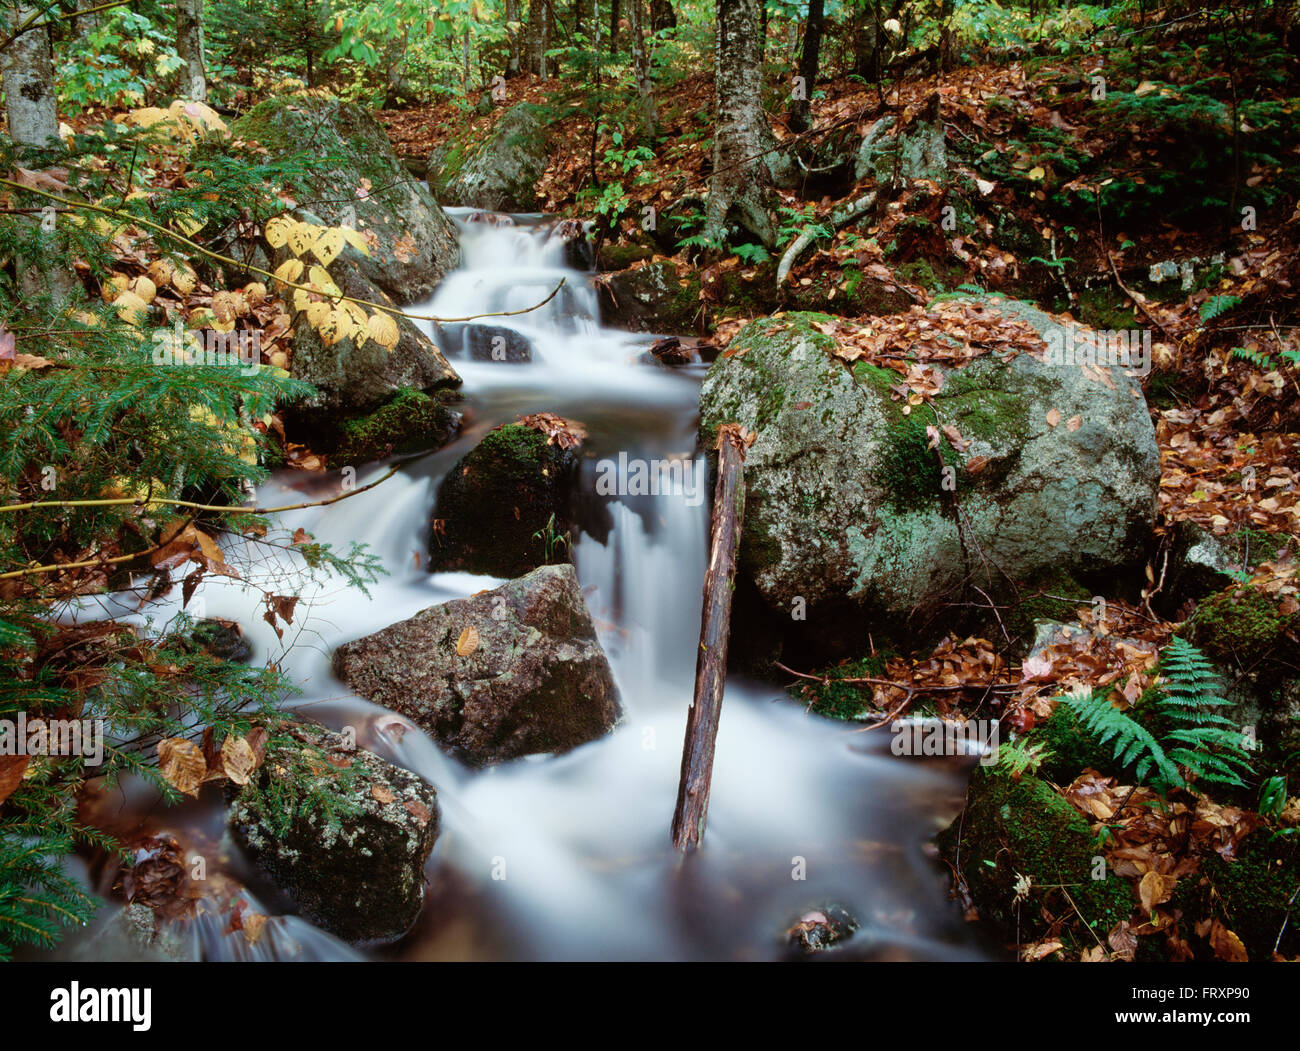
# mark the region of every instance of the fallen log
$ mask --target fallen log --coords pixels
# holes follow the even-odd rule
[[[672,823],[672,839],[677,850],[688,851],[697,847],[704,830],[726,669],[733,584],[737,551],[743,518],[743,495],[742,476],[745,451],[755,438],[736,424],[725,424],[718,431],[718,473],[712,515],[710,558],[703,589],[703,611],[693,699],[686,727],[678,795]]]

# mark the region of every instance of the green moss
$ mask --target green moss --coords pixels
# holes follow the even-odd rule
[[[1282,831],[1261,829],[1247,837],[1239,849],[1235,860],[1229,861],[1214,853],[1202,860],[1201,871],[1210,888],[1198,888],[1203,895],[1212,887],[1208,908],[1213,908],[1216,901],[1220,905],[1224,924],[1240,937],[1252,962],[1271,959],[1274,944],[1289,914],[1290,918],[1279,949],[1284,956],[1293,957],[1300,953],[1300,924],[1295,923],[1295,906],[1292,899],[1300,885],[1300,836],[1294,830]]]
[[[1058,704],[1050,717],[1032,731],[1032,743],[1042,745],[1051,753],[1039,769],[1040,777],[1061,785],[1067,785],[1074,781],[1084,769],[1091,768],[1108,775],[1118,773],[1111,746],[1101,744],[1079,724],[1072,710],[1067,705]]]
[[[1253,569],[1264,562],[1274,561],[1280,553],[1293,539],[1284,533],[1274,533],[1251,528],[1244,528],[1224,539],[1232,562],[1237,567],[1245,561]],[[1228,476],[1225,481],[1239,480]]]
[[[879,678],[884,677],[887,661],[892,654],[887,651],[879,651],[873,656],[866,656],[821,670],[818,674],[833,681],[818,683],[809,682],[802,686],[792,687],[788,692],[820,715],[843,720],[852,720],[866,717],[874,711],[873,688],[870,684],[859,684],[834,681],[862,677]]]
[[[393,399],[369,416],[345,422],[341,427],[338,449],[331,459],[337,463],[364,463],[416,448],[433,448],[444,444],[454,429],[454,416],[440,401],[414,389],[402,389]]]
[[[1042,912],[1077,923],[1075,906],[1100,939],[1115,925],[1132,914],[1134,903],[1128,882],[1112,875],[1093,880],[1094,858],[1100,853],[1087,822],[1067,801],[1041,779],[1026,775],[1018,781],[981,766],[971,778],[966,811],[938,838],[941,849],[966,882],[982,919],[992,925],[1005,940],[1025,942],[1044,934],[1049,925]],[[1014,886],[1021,875],[1033,881],[1027,898],[1017,907]],[[1090,935],[1081,937],[1078,948],[1095,944]],[[1074,906],[1060,889],[1065,887]]]
[[[925,421],[918,412],[902,416],[885,430],[877,480],[889,492],[892,506],[900,512],[933,508],[943,496],[940,465],[929,445]]]
[[[549,443],[542,433],[516,423],[489,432],[445,478],[439,488],[434,516],[437,522],[430,548],[430,568],[484,573],[504,577],[517,577],[543,564],[568,561],[570,552],[565,542],[547,543],[546,536],[567,537],[569,497],[577,463],[576,453]]]
[[[1079,290],[1075,314],[1080,323],[1100,331],[1127,331],[1137,326],[1135,307],[1129,306],[1127,297],[1118,294],[1108,285],[1100,285],[1093,287],[1086,287]]]
[[[1283,616],[1279,611],[1276,599],[1249,587],[1238,587],[1209,597],[1202,601],[1184,629],[1190,640],[1217,662],[1245,667],[1272,656],[1285,643],[1284,634],[1300,627],[1300,615]]]
[[[922,287],[933,292],[941,293],[946,291],[946,287],[936,274],[930,262],[924,259],[899,264],[895,269],[895,273],[899,278]]]

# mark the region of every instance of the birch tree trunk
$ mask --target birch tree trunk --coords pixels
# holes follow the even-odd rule
[[[507,77],[519,74],[521,65],[520,56],[521,46],[520,35],[517,29],[510,27],[520,24],[520,5],[519,0],[505,0],[505,14],[507,25],[507,57],[505,73]]]
[[[181,94],[198,101],[206,101],[207,93],[202,20],[202,0],[177,0],[177,55],[186,63],[181,72],[182,77]]]
[[[49,140],[58,138],[58,123],[52,61],[48,29],[42,25],[27,30],[14,38],[6,50],[0,53],[0,61],[3,65],[3,81],[10,138],[18,145],[45,146]],[[9,15],[10,33],[15,31],[37,15],[40,9],[32,4],[20,3]]]
[[[48,27],[41,23],[16,36],[0,55],[0,73],[6,98],[6,112],[10,137],[17,146],[45,147],[58,146],[57,102]],[[19,287],[24,297],[50,296],[56,306],[72,298],[79,288],[78,279],[72,270],[49,264],[46,250],[37,250],[31,258],[16,258],[15,263]],[[40,222],[20,216],[20,221],[32,224],[33,235],[43,242],[42,249],[58,237],[56,212],[51,208],[41,214]],[[21,4],[10,13],[9,32],[13,32],[37,18],[39,7]]]
[[[775,246],[776,232],[768,206],[772,179],[772,156],[776,144],[762,107],[762,47],[759,32],[761,0],[716,0],[717,21],[715,60],[715,124],[713,165],[705,228],[706,236],[717,243],[729,243],[734,226],[748,231],[769,249]]]

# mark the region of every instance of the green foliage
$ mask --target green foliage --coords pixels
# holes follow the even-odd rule
[[[102,13],[100,24],[79,41],[70,41],[57,67],[58,90],[61,98],[74,113],[93,106],[141,106],[176,88],[176,75],[184,64],[175,52],[175,26],[173,21],[121,7]]]
[[[1210,321],[1226,313],[1238,305],[1241,301],[1239,297],[1230,295],[1214,295],[1201,304],[1199,312],[1202,321]]]
[[[1154,775],[1151,782],[1163,795],[1194,780],[1241,787],[1250,771],[1250,758],[1244,747],[1241,729],[1216,710],[1230,706],[1219,694],[1221,687],[1210,661],[1186,640],[1175,637],[1163,652],[1161,666],[1161,695],[1155,705],[1158,718],[1169,726],[1159,741],[1144,724],[1112,705],[1105,691],[1065,695],[1058,700],[1074,713],[1082,727],[1101,744],[1111,744],[1114,759],[1123,767],[1132,767],[1139,783]]]
[[[52,945],[64,925],[86,922],[94,903],[64,871],[64,858],[77,847],[115,850],[113,841],[78,819],[76,797],[89,778],[101,778],[109,791],[124,775],[145,780],[171,802],[179,797],[157,770],[156,747],[163,738],[247,734],[256,723],[278,734],[280,704],[294,689],[274,667],[253,668],[219,659],[192,643],[193,623],[186,615],[136,628],[52,619],[51,603],[106,590],[137,590],[141,601],[175,588],[167,569],[154,569],[148,556],[172,532],[185,528],[246,539],[225,553],[234,561],[272,547],[301,555],[302,569],[275,584],[282,591],[314,577],[336,574],[362,588],[379,573],[379,563],[358,544],[341,556],[324,544],[302,543],[246,513],[185,510],[155,502],[163,497],[234,509],[246,505],[248,491],[267,476],[258,456],[264,438],[252,424],[287,399],[310,395],[312,388],[269,366],[250,363],[174,365],[157,362],[155,352],[175,334],[155,306],[131,320],[100,304],[85,287],[118,267],[112,250],[123,223],[64,213],[50,233],[20,211],[45,207],[45,198],[14,190],[15,212],[0,219],[0,324],[17,338],[17,351],[49,362],[41,367],[8,370],[0,381],[0,506],[0,615],[0,720],[78,716],[104,728],[103,762],[90,767],[95,755],[29,756],[23,779],[0,805],[0,958],[20,944]],[[218,230],[238,217],[238,207],[263,216],[281,207],[268,187],[292,181],[285,166],[236,165],[211,158],[168,194],[130,196],[148,156],[148,134],[108,126],[98,135],[82,135],[58,159],[77,193],[159,226],[193,220]],[[17,161],[11,144],[0,139],[0,158],[8,171]],[[76,561],[91,563],[84,571],[41,572]],[[197,581],[194,561],[183,594]],[[106,495],[136,502],[104,505]]]
[[[299,819],[315,815],[330,831],[340,831],[343,820],[361,813],[361,807],[356,801],[357,765],[337,765],[327,751],[300,731],[291,730],[269,743],[263,765],[264,775],[258,781],[255,789],[250,787],[242,794],[251,814],[277,837],[285,837]]]
[[[1042,742],[1032,742],[1023,737],[1018,737],[998,747],[998,759],[994,769],[997,774],[1011,777],[1017,780],[1026,775],[1036,775],[1043,764],[1051,759],[1054,753]]]
[[[1264,781],[1260,793],[1258,810],[1261,815],[1267,817],[1277,817],[1285,807],[1288,799],[1287,790],[1287,778],[1283,776],[1272,776]]]

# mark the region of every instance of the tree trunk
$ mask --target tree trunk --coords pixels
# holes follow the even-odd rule
[[[511,25],[518,25],[520,21],[520,0],[506,0],[505,4],[507,56],[505,73],[507,77],[519,74],[521,63],[521,46],[520,35],[517,29],[511,28]]]
[[[527,57],[529,71],[546,80],[549,75],[549,61],[545,53],[552,47],[552,32],[554,24],[554,18],[549,0],[530,0],[527,30]]]
[[[180,94],[198,101],[206,101],[207,95],[202,18],[202,0],[177,0],[177,54],[185,64],[181,70],[182,81]]]
[[[668,29],[675,29],[677,25],[677,18],[670,0],[650,0],[651,22],[651,29],[655,34]]]
[[[776,232],[768,207],[773,176],[772,159],[776,144],[762,107],[761,45],[758,29],[761,0],[717,0],[717,29],[715,59],[715,120],[713,162],[705,235],[717,245],[729,243],[734,226],[748,231],[769,249],[775,246]]]
[[[48,29],[42,25],[17,35],[0,57],[3,67],[3,81],[10,138],[18,145],[44,146],[58,137],[58,123],[53,71]],[[38,7],[24,3],[11,10],[10,21],[11,33],[38,14]]]
[[[620,0],[610,0],[610,28],[609,51],[610,55],[617,55],[619,29],[620,7]]]
[[[642,0],[627,0],[627,7],[634,79],[642,111],[642,134],[649,139],[658,135],[657,111],[649,69],[649,63],[642,22]]]
[[[705,828],[713,763],[725,678],[729,637],[731,601],[737,551],[743,519],[743,465],[747,440],[738,424],[728,424],[718,429],[718,474],[712,512],[710,560],[704,583],[702,621],[693,700],[688,716],[677,800],[672,825],[672,836],[675,848],[684,852],[697,847]]]
[[[85,42],[90,34],[98,28],[102,12],[94,12],[86,14],[78,14],[73,20],[72,35],[75,42]],[[79,12],[98,5],[99,0],[77,0],[76,7]]]
[[[6,111],[10,138],[19,147],[58,147],[57,102],[48,27],[42,23],[14,37],[0,56],[0,73],[6,98]],[[37,220],[22,215],[18,221],[30,224],[34,235],[44,243],[32,258],[15,258],[19,289],[25,299],[48,295],[56,306],[71,299],[79,290],[79,282],[73,270],[50,264],[49,239],[64,237],[57,230],[56,214],[51,207]],[[36,17],[40,8],[23,4],[12,10],[10,23],[11,33]]]
[[[790,112],[788,124],[792,131],[801,132],[810,126],[810,106],[818,71],[820,46],[823,32],[824,0],[809,0],[808,17],[804,33],[803,46],[798,69],[798,76],[802,78],[803,98],[796,98]]]

